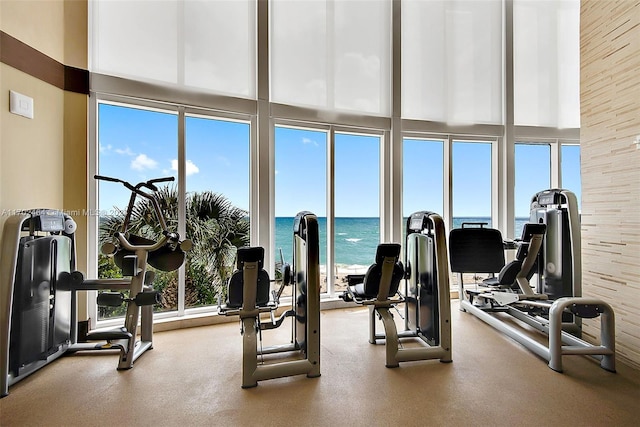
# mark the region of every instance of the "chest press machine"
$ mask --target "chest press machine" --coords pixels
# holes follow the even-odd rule
[[[445,228],[442,218],[433,212],[421,211],[413,214],[407,219],[406,234],[406,251],[405,268],[399,260],[402,245],[394,243],[385,243],[378,246],[374,265],[370,266],[361,283],[350,284],[342,297],[347,302],[351,301],[369,307],[369,343],[375,344],[384,339],[386,351],[386,368],[398,367],[400,362],[435,359],[445,362],[451,362],[451,339],[449,273]],[[399,333],[391,310],[400,305],[404,305],[404,330]],[[383,321],[384,334],[376,334],[376,316]],[[410,347],[402,345],[401,340],[409,339],[419,345]],[[403,279],[405,284],[405,290],[398,290]]]
[[[246,247],[237,249],[237,268],[229,281],[226,304],[219,309],[220,313],[227,316],[239,316],[243,341],[242,370],[242,388],[257,387],[258,381],[304,374],[311,378],[320,376],[320,281],[319,258],[319,237],[317,217],[312,213],[304,211],[297,214],[294,221],[293,243],[294,249],[292,270],[285,264],[283,274],[283,281],[278,291],[273,291],[270,298],[270,281],[268,273],[263,269],[264,251],[263,247]],[[291,343],[265,348],[261,346],[262,331],[279,328],[287,317],[291,318],[292,328]],[[291,308],[276,319],[275,315],[284,286],[288,285],[291,280],[294,289],[291,298]],[[264,363],[264,355],[286,353],[292,354],[292,360]],[[260,316],[264,313],[268,313],[271,319],[265,322]]]
[[[550,189],[535,194],[531,201],[530,222],[525,225],[515,260],[504,266],[504,248],[501,234],[498,230],[481,227],[464,227],[451,230],[449,242],[451,270],[460,276],[460,309],[474,315],[524,346],[548,362],[548,367],[562,373],[562,355],[589,355],[599,360],[603,369],[615,372],[615,331],[613,309],[605,302],[595,297],[583,297],[581,293],[581,270],[580,227],[576,197],[572,192],[562,189]],[[599,346],[581,340],[581,318],[601,318],[601,333]],[[529,326],[548,335],[548,347],[528,335],[520,328],[502,319],[498,313],[509,315]],[[473,289],[464,289],[463,273],[493,273],[498,271],[500,275],[483,280]],[[536,286],[531,286],[530,281],[534,274],[538,276]]]

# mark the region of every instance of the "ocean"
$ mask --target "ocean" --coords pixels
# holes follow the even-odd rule
[[[379,235],[379,218],[375,217],[354,218],[350,217],[340,217],[335,219],[335,264],[339,266],[367,266],[373,263],[376,249],[380,242]],[[293,223],[294,217],[277,217],[275,230],[276,252],[276,260],[280,261],[279,251],[282,250],[283,257],[285,262],[292,262]],[[326,260],[326,217],[319,217],[318,221],[320,237],[320,263],[324,264]],[[490,217],[459,217],[453,219],[455,228],[460,227],[463,222],[484,222],[491,226]],[[523,226],[529,218],[516,218],[515,236],[520,237]]]

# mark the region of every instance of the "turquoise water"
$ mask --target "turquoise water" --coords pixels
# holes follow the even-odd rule
[[[379,235],[379,218],[375,217],[355,218],[335,218],[335,263],[339,265],[370,265],[373,261],[377,246],[380,242]],[[282,250],[284,261],[292,262],[293,217],[277,217],[275,234],[276,246],[276,255]],[[326,217],[319,217],[318,221],[320,237],[320,264],[326,263]],[[460,217],[454,219],[454,228],[460,227],[463,222],[484,222],[491,226],[490,217]],[[523,224],[527,222],[528,218],[516,218],[515,236],[521,236]],[[279,254],[275,259],[279,261]]]

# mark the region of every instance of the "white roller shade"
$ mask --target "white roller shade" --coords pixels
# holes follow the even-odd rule
[[[580,48],[579,44],[580,6],[579,0],[514,0],[513,8],[514,12],[513,28],[514,36],[514,121],[516,125],[542,126],[564,128],[578,128],[580,124],[580,80]]]
[[[390,78],[391,2],[382,0],[366,1],[349,1],[345,0],[329,1],[313,0],[309,1],[275,1],[271,3],[271,99],[276,102],[310,106],[325,109],[351,111],[382,115],[390,115]]]
[[[502,2],[493,0],[464,1],[404,0],[402,6],[402,115],[406,118],[444,122],[454,124],[501,124],[502,117]]]
[[[135,80],[159,82],[248,98],[255,98],[256,27],[255,2],[248,0],[207,1],[159,0],[132,1],[96,0],[91,3],[92,25],[91,71]]]

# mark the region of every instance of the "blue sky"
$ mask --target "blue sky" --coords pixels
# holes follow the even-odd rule
[[[99,104],[99,173],[135,183],[153,178],[177,175],[177,150],[178,116],[174,114]],[[247,123],[224,121],[201,117],[186,117],[186,159],[187,191],[211,191],[224,194],[236,206],[246,210],[249,206],[249,147],[250,129]],[[276,216],[293,216],[301,210],[309,210],[320,216],[326,216],[326,159],[328,133],[321,131],[275,127],[275,179],[276,191],[275,208]],[[379,217],[379,189],[380,137],[351,135],[337,133],[335,148],[335,201],[336,217]],[[453,216],[490,216],[491,145],[455,141],[453,149]],[[407,139],[404,144],[404,200],[403,213],[407,215],[418,210],[442,211],[443,142]],[[518,145],[516,151],[516,217],[528,216],[531,197],[538,191],[549,188],[550,177],[549,165],[550,151],[548,145]],[[564,146],[562,156],[564,187],[579,193],[579,147]],[[130,193],[120,185],[101,182],[100,187],[100,210],[109,210],[114,206],[125,207]]]

